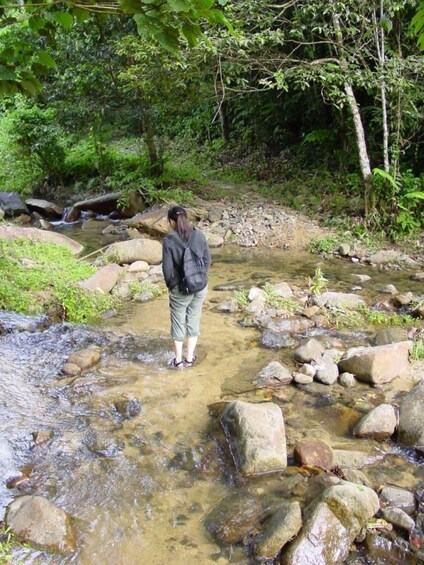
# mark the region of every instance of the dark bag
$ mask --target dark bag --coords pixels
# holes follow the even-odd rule
[[[188,242],[184,247],[182,263],[182,277],[180,290],[184,294],[192,294],[203,290],[207,285],[207,268],[203,257],[198,257],[190,247],[190,238]]]

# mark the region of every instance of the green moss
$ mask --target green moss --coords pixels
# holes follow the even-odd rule
[[[78,283],[96,273],[96,268],[87,263],[78,261],[69,250],[59,245],[36,242],[32,242],[26,239],[20,239],[12,242],[0,241],[0,274],[3,282],[0,288],[0,308],[28,314],[35,314],[54,310],[61,313],[62,318],[74,322],[90,322],[99,317],[102,312],[110,308],[114,304],[111,296],[96,292],[88,292],[80,288]]]

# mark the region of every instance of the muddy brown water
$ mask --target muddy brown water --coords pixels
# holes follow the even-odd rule
[[[49,556],[35,550],[19,552],[15,557],[29,563],[63,563],[127,565],[144,564],[161,565],[170,561],[175,564],[252,563],[248,550],[240,545],[226,546],[217,544],[205,528],[205,518],[217,502],[238,493],[277,500],[302,499],[304,492],[291,465],[285,474],[245,481],[236,474],[218,424],[208,412],[208,405],[221,399],[268,400],[261,392],[251,391],[250,381],[267,362],[276,359],[290,363],[290,350],[268,350],[259,346],[259,331],[239,326],[237,316],[217,313],[214,306],[233,293],[214,290],[217,285],[232,283],[254,284],[283,281],[305,287],[317,264],[321,264],[330,290],[350,290],[349,273],[371,274],[372,280],[361,292],[370,302],[380,296],[377,289],[391,282],[401,291],[423,292],[422,286],[409,280],[407,274],[379,271],[339,260],[325,261],[311,255],[277,251],[228,248],[214,251],[210,282],[210,290],[203,314],[198,363],[191,369],[172,371],[167,366],[171,356],[167,296],[147,304],[126,304],[114,319],[105,320],[95,329],[55,325],[37,334],[24,331],[0,337],[0,447],[2,475],[10,478],[24,471],[29,477],[20,490],[44,495],[75,517],[79,538],[79,551],[72,557]],[[350,391],[320,385],[308,393],[288,385],[272,398],[280,404],[286,421],[289,450],[302,437],[324,438],[342,457],[363,457],[364,470],[374,486],[388,482],[415,489],[424,481],[424,468],[411,452],[389,444],[351,438],[350,430],[362,413],[374,405],[412,387],[412,379],[398,380],[383,391],[362,385]],[[60,370],[68,354],[93,343],[104,350],[100,364],[73,385],[61,377]],[[133,419],[122,421],[113,409],[113,401],[130,396],[140,399],[142,412]],[[38,430],[53,431],[52,441],[35,447],[30,433]],[[0,501],[3,507],[19,492],[0,486]],[[364,342],[371,331],[349,332],[352,343]]]

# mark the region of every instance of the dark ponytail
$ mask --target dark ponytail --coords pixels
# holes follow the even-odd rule
[[[186,210],[181,206],[175,206],[170,208],[168,212],[168,220],[172,220],[176,222],[176,229],[180,237],[183,241],[187,242],[192,232],[193,228],[188,219]]]

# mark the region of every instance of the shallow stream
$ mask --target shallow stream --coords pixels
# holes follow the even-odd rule
[[[97,329],[55,324],[40,332],[20,331],[0,337],[0,473],[7,479],[24,473],[29,478],[20,485],[20,491],[42,494],[75,517],[80,536],[78,553],[71,557],[53,557],[33,550],[17,556],[27,563],[64,563],[125,565],[173,563],[177,565],[224,563],[253,563],[247,548],[240,545],[218,546],[205,527],[205,517],[220,499],[235,497],[262,497],[269,506],[284,498],[303,500],[307,479],[291,465],[284,474],[247,481],[237,477],[217,421],[209,414],[208,405],[222,399],[268,400],[250,386],[253,378],[271,359],[291,363],[289,349],[271,350],[260,347],[258,330],[239,326],[237,315],[217,313],[215,306],[233,293],[215,290],[216,285],[239,283],[249,287],[257,283],[286,281],[304,288],[320,262],[331,291],[351,289],[350,273],[370,274],[373,280],[359,293],[371,301],[381,298],[378,289],[391,282],[401,291],[423,292],[422,284],[411,281],[404,272],[383,272],[339,260],[325,262],[308,254],[294,254],[287,251],[246,250],[229,247],[214,251],[209,294],[203,313],[198,365],[182,371],[172,371],[167,366],[171,356],[167,296],[145,304],[128,303],[114,318],[103,320]],[[362,453],[367,475],[374,487],[389,482],[412,489],[424,481],[424,466],[412,453],[389,444],[351,438],[350,430],[364,411],[383,400],[383,391],[362,385],[350,390],[320,385],[308,393],[288,384],[273,397],[283,410],[290,454],[295,442],[304,437],[324,438],[337,451]],[[101,362],[75,383],[62,378],[61,369],[68,355],[90,344],[98,345],[103,350]],[[141,401],[141,413],[133,419],[121,420],[112,403],[124,397],[135,397]],[[360,332],[329,333],[330,339],[346,338],[351,344],[363,344],[373,333],[368,329]],[[386,399],[413,386],[410,380],[397,381],[383,390]],[[53,431],[52,441],[36,446],[31,434],[40,430]],[[2,508],[19,493],[0,484],[0,500]]]

